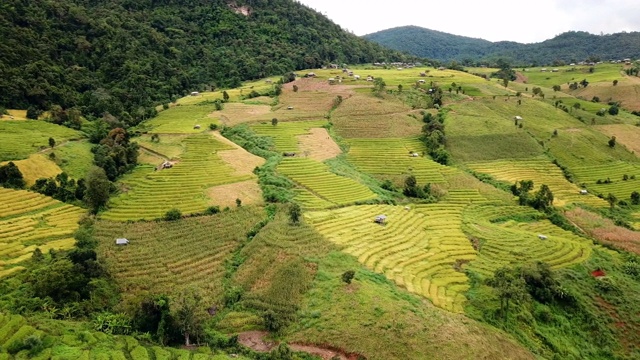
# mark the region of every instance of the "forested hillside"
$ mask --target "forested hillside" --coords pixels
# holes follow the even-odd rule
[[[331,61],[353,63],[400,59],[401,55],[348,33],[317,12],[291,0],[258,0],[236,1],[221,0],[107,1],[66,0],[62,1],[44,0],[27,1],[7,0],[0,2],[0,107],[48,109],[53,105],[59,105],[64,109],[75,107],[85,115],[101,116],[105,111],[130,123],[136,123],[152,115],[154,105],[183,96],[186,92],[211,87],[236,87],[244,80],[280,74],[297,69],[318,67]]]
[[[636,32],[605,35],[595,35],[584,32],[567,32],[540,43],[526,44],[505,41],[495,42],[450,34],[414,26],[404,26],[381,31],[363,37],[393,49],[410,53],[414,55],[444,61],[456,60],[471,64],[481,61],[493,60],[502,57],[520,64],[550,64],[554,62],[577,62],[591,58],[606,61],[612,59],[636,58],[640,57],[640,33]]]

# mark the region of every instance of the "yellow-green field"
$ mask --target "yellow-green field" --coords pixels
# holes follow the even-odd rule
[[[13,190],[0,188],[0,197],[2,201],[0,205],[0,278],[23,269],[19,263],[30,258],[34,250],[39,247],[42,252],[48,252],[49,249],[70,249],[75,245],[73,234],[78,227],[78,221],[85,210],[75,206],[65,204],[51,198],[39,194],[21,190]]]
[[[251,125],[251,128],[259,135],[269,137],[273,139],[273,143],[276,151],[283,152],[299,152],[300,149],[298,136],[308,134],[310,129],[315,128],[320,128],[327,125],[327,121],[321,120],[316,121],[302,121],[278,123],[276,126],[272,125],[270,121]]]
[[[313,160],[301,158],[289,158],[283,160],[277,168],[279,172],[290,178],[302,187],[302,191],[295,199],[299,201],[306,207],[311,208],[322,208],[327,207],[321,205],[343,205],[361,201],[371,200],[377,197],[370,189],[354,180],[350,178],[337,175],[329,171],[329,168],[324,164]]]
[[[14,163],[19,169],[22,174],[28,188],[29,187],[34,184],[37,179],[54,177],[63,171],[56,164],[43,154],[32,154],[28,159],[13,161]],[[6,164],[8,162],[2,162],[0,165]]]
[[[498,180],[512,183],[523,180],[532,180],[536,189],[544,184],[549,186],[554,195],[554,206],[563,206],[567,204],[576,203],[584,204],[596,207],[606,207],[608,204],[603,200],[591,194],[583,195],[580,192],[582,189],[566,180],[560,168],[544,157],[534,159],[515,161],[498,161],[479,163],[470,163],[466,166],[475,171],[493,176]]]
[[[215,153],[220,151],[233,150],[234,148],[217,140],[213,136],[205,134],[188,137],[184,140],[185,152],[172,168],[159,170],[149,165],[140,166],[132,173],[125,176],[121,182],[121,194],[112,199],[109,205],[109,210],[102,214],[102,218],[113,220],[152,219],[162,217],[169,209],[176,208],[186,214],[202,212],[210,205],[215,204],[215,199],[210,199],[206,194],[206,189],[214,186],[254,179],[256,175],[235,175],[235,170]]]
[[[61,126],[42,121],[9,121],[1,120],[0,125],[0,161],[26,159],[29,155],[49,147],[48,139],[52,136],[58,144],[71,139],[81,139],[83,136],[80,132]]]

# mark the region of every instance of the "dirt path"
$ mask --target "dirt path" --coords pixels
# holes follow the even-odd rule
[[[520,72],[516,72],[516,79],[515,81],[519,83],[527,83],[529,79]]]
[[[279,344],[276,342],[265,340],[268,333],[263,331],[249,331],[238,334],[238,342],[243,345],[250,348],[255,351],[264,352],[269,352]],[[310,345],[305,345],[293,343],[288,345],[293,351],[304,352],[320,357],[325,360],[330,360],[337,356],[342,360],[349,360],[357,358],[357,355],[351,356],[341,352],[326,348]]]

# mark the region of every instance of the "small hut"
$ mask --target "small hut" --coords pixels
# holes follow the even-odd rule
[[[386,222],[387,216],[385,215],[379,215],[375,217],[374,222],[380,224],[385,224]]]
[[[116,245],[127,245],[129,244],[129,240],[125,238],[117,238],[116,241]]]

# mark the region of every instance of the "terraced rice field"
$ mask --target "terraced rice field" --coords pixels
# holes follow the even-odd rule
[[[580,188],[566,180],[560,168],[555,165],[546,158],[541,157],[533,159],[514,161],[508,161],[510,160],[473,163],[466,165],[471,169],[477,172],[488,174],[494,177],[498,180],[512,183],[522,180],[532,180],[537,190],[543,183],[549,186],[555,197],[554,202],[554,206],[562,206],[572,203],[580,203],[597,207],[605,207],[609,205],[603,200],[591,194],[585,195],[580,194]]]
[[[121,186],[124,190],[122,194],[112,199],[110,203],[110,209],[100,216],[105,219],[127,221],[125,220],[153,219],[161,217],[169,210],[173,208],[178,208],[185,214],[200,212],[204,211],[207,206],[215,203],[215,199],[209,199],[206,195],[206,189],[218,185],[238,182],[255,178],[255,175],[236,175],[234,169],[222,160],[215,152],[225,150],[233,150],[234,148],[217,140],[208,134],[201,134],[184,139],[184,143],[186,150],[181,159],[172,168],[157,171],[151,166],[140,166],[132,173],[123,178]]]
[[[214,116],[208,116],[215,112],[215,106],[211,104],[207,105],[193,105],[175,106],[163,111],[159,112],[158,116],[148,121],[145,125],[151,127],[151,132],[161,134],[182,134],[184,133],[188,134],[199,133],[207,129],[210,123],[218,123]],[[195,129],[194,125],[200,125],[200,129]]]
[[[414,209],[406,210],[402,207],[379,205],[350,207],[333,210],[306,213],[305,218],[326,238],[342,247],[345,252],[354,256],[363,264],[374,271],[382,274],[410,291],[424,296],[431,300],[435,305],[453,312],[462,312],[465,300],[464,293],[469,287],[468,279],[462,269],[462,264],[476,259],[476,253],[470,242],[462,231],[462,213],[466,204],[442,204],[419,205]],[[374,224],[374,217],[380,214],[387,214],[387,225]]]
[[[37,179],[54,177],[62,172],[56,163],[50,160],[44,154],[31,154],[28,159],[13,161],[14,163],[19,169],[22,174],[28,188],[29,187],[34,184]],[[0,165],[6,164],[8,162],[2,162]]]
[[[49,137],[53,137],[57,143],[61,143],[67,140],[83,138],[83,136],[80,132],[61,126],[42,121],[10,121],[0,120],[0,161],[25,159],[31,154],[49,147],[48,142]]]
[[[236,210],[225,212],[212,216],[190,218],[172,222],[149,222],[127,223],[108,221],[99,221],[96,225],[95,235],[99,242],[99,250],[100,258],[106,261],[119,286],[132,296],[146,292],[175,294],[181,286],[194,285],[200,288],[209,297],[215,299],[221,295],[224,272],[224,261],[228,256],[246,236],[246,232],[265,217],[260,208],[254,207],[242,207]],[[130,245],[122,247],[115,246],[115,238],[123,238],[130,240]],[[211,305],[216,303],[211,299]]]
[[[78,227],[77,223],[85,210],[75,206],[65,204],[51,198],[39,194],[21,190],[15,190],[0,188],[0,198],[4,200],[0,204],[0,278],[24,268],[16,265],[31,257],[33,251],[38,247],[44,252],[50,249],[69,249],[76,243],[72,235]]]
[[[636,191],[640,192],[640,166],[631,164],[624,162],[616,162],[614,163],[591,166],[572,167],[571,170],[577,178],[578,182],[583,183],[596,194],[601,194],[606,197],[609,193],[613,193],[618,199],[624,199],[628,200],[632,192]],[[607,179],[611,180],[611,184],[597,184],[598,179],[603,181]],[[623,180],[624,175],[629,176],[628,180]],[[631,179],[631,176],[635,176],[635,179]]]
[[[515,206],[496,206],[489,204],[471,205],[465,209],[462,229],[477,245],[479,249],[477,258],[468,265],[470,269],[486,277],[490,277],[499,267],[537,261],[542,261],[549,264],[555,269],[564,267],[579,263],[586,260],[590,256],[592,243],[586,239],[564,230],[552,224],[547,220],[524,222],[508,219],[516,217],[529,217],[535,219],[536,213],[533,209]],[[548,236],[546,240],[541,240],[538,235]]]
[[[366,173],[386,177],[394,177],[399,178],[401,184],[407,176],[414,175],[419,184],[432,183],[441,183],[445,182],[442,171],[446,168],[423,155],[426,150],[424,143],[416,138],[398,138],[394,139],[348,139],[349,149],[347,159],[359,170]],[[413,152],[418,153],[419,157],[410,157]]]
[[[282,152],[299,152],[300,150],[299,141],[296,136],[308,134],[311,128],[320,128],[327,125],[327,121],[320,120],[318,121],[305,121],[287,122],[279,123],[275,126],[271,125],[271,122],[265,123],[254,124],[250,126],[258,135],[264,136],[272,138],[277,151]]]
[[[291,179],[304,188],[295,199],[307,208],[325,208],[328,203],[335,205],[343,205],[366,200],[373,199],[377,197],[370,189],[352,179],[333,174],[325,164],[308,159],[302,158],[287,158],[282,161],[278,167],[277,170]]]

